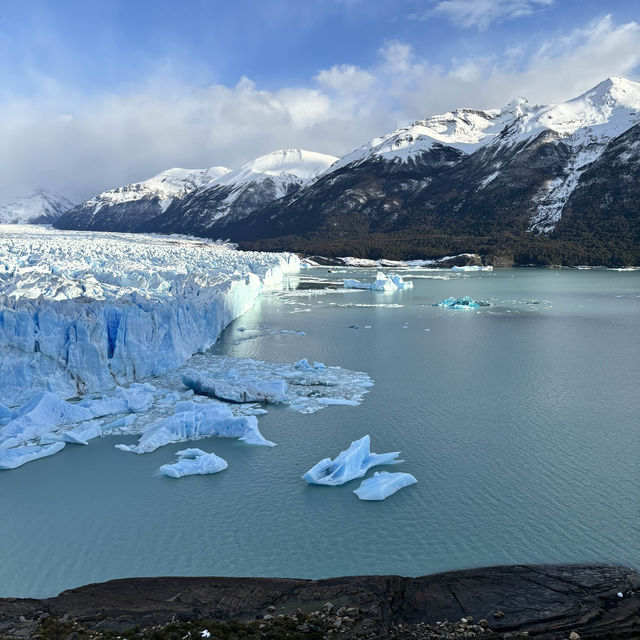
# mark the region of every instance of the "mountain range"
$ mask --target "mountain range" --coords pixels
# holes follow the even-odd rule
[[[64,213],[74,206],[72,202],[63,196],[43,189],[40,189],[30,196],[18,199],[0,206],[0,224],[50,224],[54,222]]]
[[[326,255],[352,255],[370,258],[420,258],[474,251],[496,264],[640,264],[640,84],[620,77],[611,77],[574,99],[555,105],[533,105],[521,97],[498,109],[460,109],[421,120],[373,140],[341,158],[304,150],[281,150],[259,158],[234,171],[222,167],[200,170],[170,169],[146,181],[105,192],[67,211],[54,224],[61,228],[176,233],[228,238],[245,248],[294,251]]]

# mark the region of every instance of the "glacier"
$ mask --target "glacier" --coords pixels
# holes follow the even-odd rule
[[[8,225],[0,227],[0,380],[0,402],[11,407],[28,401],[39,390],[45,390],[66,398],[114,388],[144,377],[160,374],[182,365],[192,354],[204,351],[216,341],[224,327],[251,307],[262,290],[279,286],[285,274],[299,272],[300,260],[293,254],[241,252],[226,244],[177,236],[155,236],[59,231],[46,228]]]
[[[178,478],[190,475],[200,475],[217,473],[228,468],[228,464],[224,459],[217,456],[213,453],[208,453],[198,448],[191,448],[179,451],[175,455],[180,459],[175,463],[162,465],[159,469],[160,473],[169,477]]]
[[[380,454],[370,453],[370,436],[366,435],[360,439],[352,442],[349,448],[343,451],[333,460],[327,458],[320,461],[301,477],[310,484],[333,486],[341,485],[354,479],[363,477],[371,467],[387,464],[397,464],[404,461],[396,459],[401,452],[395,452]]]
[[[393,291],[401,289],[408,289],[413,287],[413,283],[409,281],[404,281],[400,275],[394,274],[387,276],[382,272],[378,272],[374,283],[366,283],[353,279],[344,279],[343,284],[344,288],[372,290],[377,291]]]
[[[374,473],[373,477],[363,480],[359,487],[354,492],[360,500],[376,501],[385,499],[405,487],[417,483],[416,479],[412,474],[399,472],[394,473],[382,471]]]

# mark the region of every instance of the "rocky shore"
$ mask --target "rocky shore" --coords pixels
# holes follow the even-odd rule
[[[0,599],[0,638],[84,639],[93,638],[185,639],[190,638],[303,638],[314,639],[345,638],[449,639],[486,637],[506,639],[520,637],[579,640],[611,638],[640,638],[640,575],[632,569],[610,565],[525,565],[474,569],[413,578],[394,576],[359,576],[317,580],[248,578],[189,578],[173,577],[121,579],[65,591],[56,597],[44,599]]]

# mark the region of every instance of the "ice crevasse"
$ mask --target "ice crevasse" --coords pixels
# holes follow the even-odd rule
[[[40,389],[65,397],[114,388],[140,378],[167,372],[183,364],[192,354],[204,351],[215,342],[226,325],[252,307],[262,290],[280,285],[285,274],[299,271],[301,261],[293,254],[242,252],[228,245],[192,238],[60,231],[39,227],[6,225],[0,234],[0,381],[0,403],[11,406],[25,403]]]

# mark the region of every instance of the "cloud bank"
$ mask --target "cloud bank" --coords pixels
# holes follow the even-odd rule
[[[635,70],[640,63],[640,27],[637,23],[615,24],[609,15],[544,41],[536,40],[485,58],[453,59],[446,67],[417,56],[407,42],[387,42],[381,47],[376,64],[366,69],[346,63],[318,71],[305,86],[266,90],[255,80],[241,77],[235,86],[214,85],[203,87],[187,86],[177,76],[161,71],[143,83],[116,91],[89,95],[42,77],[35,93],[27,97],[0,93],[0,202],[29,193],[41,186],[61,192],[78,201],[105,189],[143,179],[172,166],[195,168],[222,165],[233,167],[277,148],[300,147],[338,155],[346,153],[369,139],[414,120],[459,106],[488,107],[501,106],[520,94],[535,103],[558,102],[580,94],[608,76],[618,74],[638,80]]]

